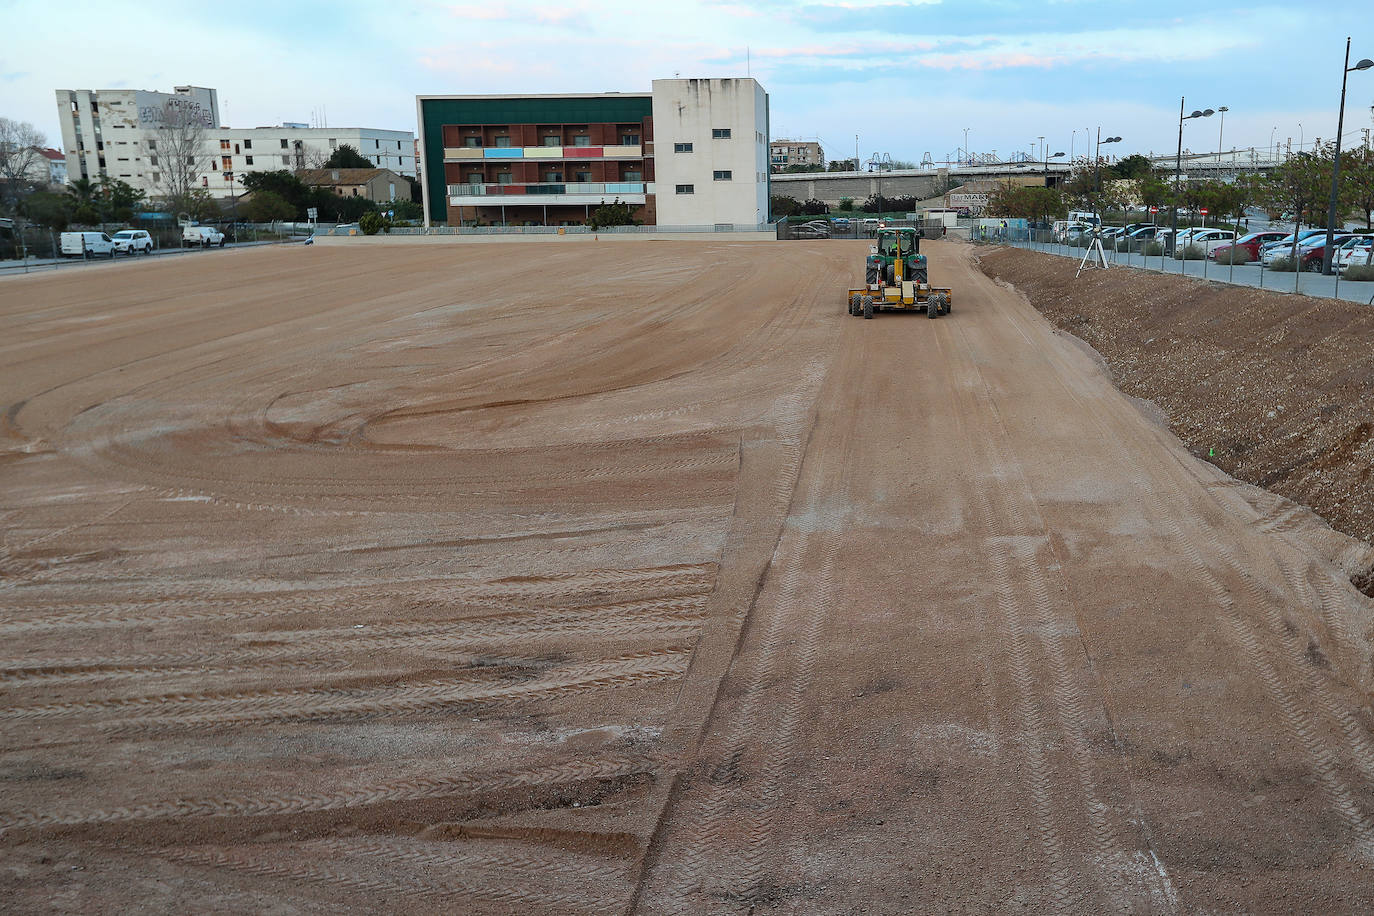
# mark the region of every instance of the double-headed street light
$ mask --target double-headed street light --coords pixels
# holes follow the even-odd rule
[[[1180,186],[1181,172],[1181,156],[1183,123],[1187,120],[1209,117],[1215,113],[1214,109],[1194,110],[1190,115],[1184,116],[1184,98],[1181,96],[1180,107],[1180,114],[1178,136],[1178,147],[1176,157],[1175,196],[1177,198]],[[1176,239],[1177,233],[1178,202],[1176,198],[1174,204],[1171,224],[1172,230],[1171,238]]]
[[[1346,83],[1349,72],[1374,68],[1374,61],[1367,58],[1360,60],[1353,68],[1349,64],[1351,38],[1347,36],[1347,45],[1345,54],[1340,103],[1333,167],[1333,174],[1328,211],[1328,227],[1323,256],[1323,273],[1328,274],[1332,272],[1332,264],[1335,222],[1337,217],[1339,175]]]

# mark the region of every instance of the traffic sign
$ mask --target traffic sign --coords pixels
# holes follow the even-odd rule
[[[317,208],[312,207],[307,209],[308,219],[313,220],[317,219]]]
[[[1149,209],[1149,213],[1153,214],[1158,212],[1158,207],[1152,205]]]
[[[1201,208],[1200,210],[1200,214],[1204,216],[1208,215],[1208,211],[1209,212],[1207,208]]]

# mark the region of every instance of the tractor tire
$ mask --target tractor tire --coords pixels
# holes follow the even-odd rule
[[[847,307],[848,315],[853,316],[858,316],[860,305],[860,297],[857,293],[850,296]]]
[[[884,266],[884,281],[887,286],[893,286],[895,283],[895,267],[892,263]]]
[[[915,282],[921,284],[928,284],[928,268],[919,268],[914,270],[911,279]]]
[[[926,308],[927,316],[930,320],[938,317],[940,313],[940,302],[938,296],[933,296],[927,299]]]
[[[865,280],[866,284],[871,285],[878,282],[878,267],[866,267],[866,276]]]
[[[873,315],[873,298],[870,296],[863,296],[861,300],[861,308],[862,314],[865,319],[872,319]]]
[[[944,294],[940,294],[943,313],[947,315],[952,312],[952,302],[947,299]]]

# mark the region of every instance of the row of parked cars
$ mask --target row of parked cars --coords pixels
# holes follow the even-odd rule
[[[1134,224],[1129,226],[1104,228],[1101,233],[1102,242],[1110,244],[1126,240],[1143,243],[1149,241],[1160,242],[1166,255],[1185,247],[1193,246],[1203,249],[1209,260],[1227,260],[1232,251],[1239,249],[1247,252],[1249,262],[1260,263],[1267,267],[1279,258],[1288,257],[1292,252],[1295,234],[1279,230],[1263,230],[1249,233],[1238,238],[1232,229],[1192,227],[1178,230],[1176,239],[1172,227],[1153,224]],[[1334,237],[1335,252],[1332,257],[1333,269],[1341,273],[1351,266],[1370,265],[1374,251],[1374,232],[1337,232]],[[1316,272],[1321,271],[1325,254],[1326,229],[1307,229],[1296,232],[1299,268]],[[1092,229],[1086,226],[1068,239]]]
[[[150,255],[155,247],[152,237],[146,230],[126,229],[115,232],[112,236],[100,231],[74,231],[61,233],[59,250],[62,257],[107,257],[113,259],[117,254],[133,255],[137,254]],[[214,227],[206,226],[188,226],[183,229],[182,245],[208,248],[214,246],[224,247],[226,236]]]

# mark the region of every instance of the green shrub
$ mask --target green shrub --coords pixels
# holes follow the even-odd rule
[[[1144,248],[1143,254],[1148,257],[1158,257],[1163,255],[1163,247],[1162,243],[1155,241],[1150,241]]]
[[[1218,264],[1233,264],[1240,265],[1247,264],[1254,260],[1248,249],[1233,247],[1227,251],[1219,254],[1216,260]]]
[[[1267,269],[1271,271],[1282,272],[1294,272],[1296,268],[1294,259],[1287,256],[1274,259],[1267,265]]]
[[[1205,258],[1206,254],[1205,249],[1197,245],[1187,245],[1180,250],[1175,250],[1173,257],[1177,260],[1200,260]]]
[[[1342,276],[1345,280],[1360,281],[1374,281],[1374,265],[1352,265],[1346,269]]]
[[[369,236],[377,234],[382,228],[382,217],[377,211],[368,211],[359,218],[359,228],[364,234]]]
[[[1116,243],[1115,250],[1119,253],[1126,253],[1130,251],[1131,241],[1126,239],[1122,239]]]

